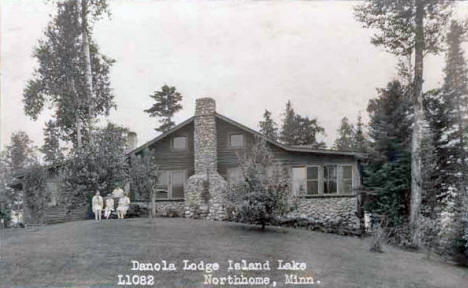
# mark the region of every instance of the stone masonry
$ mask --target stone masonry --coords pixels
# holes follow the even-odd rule
[[[185,211],[185,217],[190,218],[206,218],[212,220],[224,220],[225,214],[223,203],[224,195],[227,188],[227,184],[224,178],[217,172],[217,158],[216,123],[215,115],[216,111],[216,107],[215,100],[211,98],[201,98],[196,100],[196,105],[194,123],[194,158],[195,174],[187,180],[186,190]]]

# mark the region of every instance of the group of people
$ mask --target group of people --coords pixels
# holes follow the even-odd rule
[[[126,193],[125,194],[121,188],[115,188],[111,195],[107,196],[105,202],[105,209],[103,204],[104,204],[103,198],[98,190],[92,199],[92,210],[95,216],[96,222],[101,220],[103,209],[104,211],[104,215],[107,220],[114,210],[114,198],[119,198],[118,205],[116,209],[118,219],[124,219],[127,213],[130,204],[130,200]]]

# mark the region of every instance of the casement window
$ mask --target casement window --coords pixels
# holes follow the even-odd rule
[[[353,167],[350,165],[314,165],[310,166],[302,166],[292,167],[292,173],[291,177],[292,181],[292,193],[295,195],[302,195],[306,196],[310,195],[333,194],[351,194],[353,191]]]
[[[307,168],[307,195],[315,195],[319,193],[319,167],[317,166],[310,166],[308,167]]]
[[[242,172],[240,167],[232,167],[227,169],[226,178],[229,184],[233,184],[237,183],[241,180],[242,176]]]
[[[172,138],[172,150],[181,151],[186,150],[187,148],[187,137],[185,136],[179,136]]]
[[[292,190],[295,195],[315,195],[319,193],[319,166],[304,166],[302,167],[292,167]]]
[[[348,165],[340,166],[341,170],[341,173],[340,192],[344,194],[351,194],[352,192],[353,186],[352,188],[353,173],[352,166]]]
[[[232,148],[240,148],[244,146],[244,139],[243,134],[236,134],[232,133],[234,134],[229,134],[229,146]]]
[[[335,165],[327,165],[323,167],[323,180],[324,186],[323,193],[326,194],[336,194],[337,192],[337,166]]]
[[[184,199],[184,188],[186,177],[186,170],[166,170],[164,171],[160,171],[159,175],[159,179],[156,191],[156,199]]]
[[[292,191],[293,195],[305,195],[307,182],[306,167],[293,167],[292,170]]]

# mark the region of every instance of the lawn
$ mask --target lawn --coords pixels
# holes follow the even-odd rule
[[[229,259],[236,261],[243,259],[253,262],[270,261],[271,271],[242,271],[245,277],[270,277],[271,281],[276,281],[277,287],[393,287],[468,287],[468,269],[457,267],[427,259],[424,254],[404,251],[386,246],[384,254],[369,253],[369,241],[356,238],[288,228],[269,228],[265,233],[251,226],[233,223],[173,218],[156,218],[152,223],[147,219],[114,220],[97,223],[91,220],[52,225],[29,231],[15,229],[7,230],[1,235],[0,287],[118,287],[118,274],[153,275],[155,283],[151,287],[217,287],[204,284],[204,271],[182,271],[184,259],[196,262],[218,262],[221,270],[213,272],[213,277],[240,275],[240,271],[228,272],[226,267]],[[131,259],[142,262],[159,263],[163,260],[174,263],[178,271],[131,271],[132,266]],[[284,285],[285,274],[296,274],[300,276],[312,276],[321,284],[307,285]],[[306,262],[307,270],[288,273],[276,269],[278,260]],[[252,287],[242,284],[238,287]],[[269,285],[256,287],[273,287]]]

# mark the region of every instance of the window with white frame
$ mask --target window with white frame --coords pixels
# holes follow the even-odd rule
[[[293,195],[305,195],[307,187],[307,180],[306,167],[292,167],[292,191]]]
[[[177,136],[179,137],[174,137],[172,140],[172,149],[174,150],[178,150],[178,151],[182,150],[186,150],[187,148],[187,137],[183,136]]]
[[[344,165],[340,167],[342,171],[341,176],[341,181],[340,185],[341,189],[341,193],[346,194],[351,194],[352,192],[353,186],[352,188],[353,177],[353,173],[352,166],[350,165]]]
[[[326,194],[335,194],[338,192],[337,189],[337,166],[335,165],[327,165],[323,167],[323,184],[324,182],[323,193]]]
[[[319,193],[319,167],[317,166],[310,166],[308,167],[307,168],[307,195],[315,195]]]
[[[244,146],[244,139],[243,134],[230,134],[229,137],[229,146],[235,148],[240,148]]]
[[[166,170],[164,171],[160,171],[158,184],[156,190],[156,199],[184,199],[184,188],[186,177],[186,170]]]

